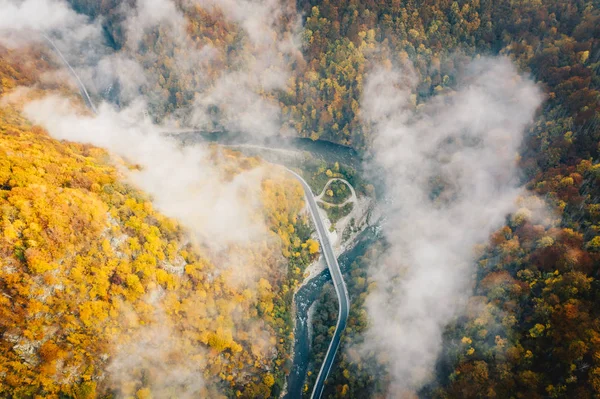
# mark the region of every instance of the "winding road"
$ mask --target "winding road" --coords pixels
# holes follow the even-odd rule
[[[346,326],[349,313],[349,309],[350,303],[347,291],[339,265],[331,244],[312,191],[304,179],[299,175],[291,170],[286,168],[301,184],[304,190],[309,210],[316,228],[319,239],[322,252],[331,275],[338,299],[339,304],[338,317],[335,331],[319,373],[311,395],[311,399],[320,399],[324,388],[324,383],[331,370],[336,353],[340,343],[341,335]],[[42,34],[56,52],[75,78],[79,87],[82,96],[88,107],[95,113],[98,113],[82,81],[55,44],[48,36],[42,33]],[[348,185],[352,191],[353,196],[355,196],[354,190],[350,184],[344,180]]]
[[[309,209],[321,244],[322,252],[331,275],[338,299],[339,305],[337,322],[335,331],[319,373],[311,395],[311,399],[320,399],[324,388],[324,383],[332,367],[334,358],[340,343],[341,335],[346,326],[349,310],[350,303],[347,291],[338,262],[328,238],[328,234],[318,210],[318,207],[310,187],[302,177],[296,173],[288,169],[289,172],[302,184]]]

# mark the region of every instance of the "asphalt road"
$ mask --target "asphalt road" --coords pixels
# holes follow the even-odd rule
[[[341,335],[346,326],[349,313],[349,300],[346,288],[338,262],[328,238],[328,234],[318,211],[318,207],[313,194],[310,188],[304,179],[296,173],[288,169],[289,172],[302,184],[309,209],[313,219],[321,245],[321,249],[332,278],[338,299],[339,305],[338,318],[335,331],[319,373],[311,395],[311,399],[320,399],[324,388],[324,383],[331,369],[340,341]]]

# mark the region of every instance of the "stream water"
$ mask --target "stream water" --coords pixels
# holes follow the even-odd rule
[[[261,148],[273,150],[291,150],[309,153],[312,158],[322,160],[331,163],[337,162],[351,167],[357,170],[361,170],[362,164],[362,157],[357,151],[350,147],[345,146],[326,141],[314,140],[307,138],[300,138],[277,136],[272,137],[258,138],[247,135],[235,134],[228,132],[209,132],[191,131],[173,134],[173,136],[180,140],[184,145],[188,145],[199,142],[211,142],[238,147],[245,146],[255,146]]]
[[[287,380],[287,390],[286,399],[294,399],[302,397],[302,390],[307,374],[309,364],[311,360],[311,356],[309,336],[308,313],[310,307],[318,298],[325,284],[331,283],[331,276],[327,268],[299,289],[295,296],[296,310],[296,321],[294,349],[294,358],[292,368]],[[379,224],[370,226],[360,233],[354,246],[342,254],[338,259],[339,264],[345,279],[349,278],[347,273],[355,259],[364,255],[368,248],[378,239],[379,230]]]

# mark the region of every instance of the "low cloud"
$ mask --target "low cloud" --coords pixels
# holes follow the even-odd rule
[[[377,288],[367,298],[366,304],[371,323],[362,349],[364,353],[377,353],[386,360],[392,381],[388,396],[397,397],[401,392],[417,390],[431,378],[434,365],[441,348],[443,329],[461,310],[469,294],[475,262],[474,245],[485,242],[492,232],[503,224],[507,215],[519,208],[515,202],[522,190],[518,185],[517,159],[525,128],[531,121],[542,100],[541,92],[530,79],[519,74],[509,60],[504,58],[485,58],[471,63],[455,92],[439,95],[416,107],[411,98],[416,82],[410,69],[376,69],[369,74],[362,103],[363,117],[371,124],[375,132],[372,170],[383,175],[387,193],[387,218],[384,229],[389,248],[381,261],[370,269]]]
[[[160,26],[169,30],[171,34],[175,37],[177,44],[181,44],[186,41],[186,36],[185,31],[186,21],[184,16],[172,0],[138,0],[135,7],[131,7],[123,6],[123,13],[127,16],[124,26],[127,31],[127,44],[133,49],[137,49],[138,44],[142,41],[143,35],[149,31]]]
[[[243,63],[232,70],[224,73],[201,95],[196,97],[190,121],[193,125],[208,128],[215,126],[257,137],[265,137],[279,134],[282,126],[280,107],[273,95],[275,91],[284,89],[292,71],[290,66],[296,60],[301,59],[299,35],[301,22],[293,7],[279,0],[248,1],[244,0],[209,0],[204,5],[221,10],[227,19],[241,28],[245,39],[239,50]],[[219,109],[219,114],[215,116],[214,109]]]
[[[127,337],[121,337],[123,342],[118,346],[110,360],[107,370],[109,374],[109,384],[117,393],[119,397],[136,397],[139,390],[149,389],[153,397],[162,398],[176,397],[183,399],[203,397],[209,396],[203,372],[205,355],[199,347],[186,347],[187,340],[171,325],[169,319],[156,307],[152,323],[140,323],[138,316],[134,311],[126,308],[121,323],[130,332]],[[210,396],[216,397],[214,391]]]
[[[95,99],[102,98],[120,106],[128,106],[143,96],[151,117],[162,120],[170,126],[191,126],[202,129],[224,129],[258,137],[280,134],[282,123],[276,91],[285,89],[295,61],[301,59],[300,40],[301,21],[292,2],[277,0],[248,1],[244,0],[212,0],[201,2],[190,0],[178,3],[172,0],[139,0],[133,5],[124,3],[111,12],[121,26],[123,47],[118,50],[109,47],[102,26],[102,17],[91,19],[74,11],[65,0],[0,0],[0,43],[14,47],[44,41],[43,33],[49,36],[71,64]],[[224,37],[203,41],[193,41],[188,32],[190,22],[183,12],[198,7],[228,24],[229,36],[237,36],[235,43],[221,49]],[[182,89],[180,95],[188,99],[173,110],[173,94],[164,85],[166,81]],[[58,75],[54,77],[64,83],[64,76]],[[148,45],[149,36],[153,44]]]
[[[212,158],[210,149],[204,145],[182,148],[173,140],[163,136],[157,127],[142,120],[143,103],[136,103],[125,109],[117,111],[107,104],[102,104],[98,109],[98,115],[84,115],[77,113],[69,101],[58,96],[50,96],[25,104],[24,114],[33,122],[45,127],[52,136],[58,139],[86,143],[105,148],[135,165],[141,166],[140,170],[123,170],[130,181],[151,196],[156,207],[165,214],[181,221],[201,243],[217,251],[233,244],[244,244],[263,239],[266,232],[260,210],[260,182],[262,178],[262,169],[254,169],[240,174],[229,180]]]
[[[23,1],[7,0],[0,0],[0,7],[1,11],[0,16],[0,30],[48,30],[62,28],[66,28],[83,21],[85,17],[74,12],[66,1],[58,0],[27,0]]]

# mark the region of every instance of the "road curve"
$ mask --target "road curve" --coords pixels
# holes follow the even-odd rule
[[[316,381],[311,395],[311,399],[320,399],[324,388],[324,383],[332,367],[334,358],[340,343],[341,335],[346,326],[349,313],[349,307],[350,303],[347,291],[338,262],[328,238],[328,234],[319,213],[317,204],[313,194],[309,186],[301,176],[291,170],[287,169],[302,185],[305,193],[305,197],[321,244],[321,249],[331,275],[338,299],[339,305],[337,322],[335,331]]]

